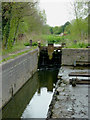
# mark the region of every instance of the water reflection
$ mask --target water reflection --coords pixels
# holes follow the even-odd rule
[[[47,89],[47,91],[49,91],[53,92],[53,86],[56,82],[58,71],[52,70],[48,70],[46,71],[40,71],[38,72],[38,76],[39,80],[38,78],[39,86],[38,90],[39,88],[39,92],[40,94],[40,90],[42,87],[46,87]]]
[[[47,112],[48,108],[49,105],[53,94],[54,88],[54,84],[56,83],[57,79],[57,77],[58,71],[54,70],[49,71],[49,70],[45,71],[39,71],[36,73],[34,75],[23,87],[12,99],[3,109],[2,114],[3,118],[20,118],[22,116],[24,118],[42,118],[46,117]]]
[[[49,107],[50,101],[51,103],[52,95],[54,93],[50,92],[49,91],[48,93],[46,88],[42,88],[41,90],[41,94],[37,94],[39,93],[37,91],[34,96],[26,108],[23,114],[22,113],[22,118],[46,118],[47,112]]]

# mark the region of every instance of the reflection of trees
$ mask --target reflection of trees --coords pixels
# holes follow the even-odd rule
[[[53,79],[51,74],[49,74],[47,84],[47,91],[49,91],[53,92]]]
[[[47,67],[48,63],[48,58],[49,60],[47,50],[43,50],[41,51],[40,52],[39,60],[38,64],[38,68],[41,68],[41,65],[43,67],[44,65],[44,68]]]
[[[37,90],[38,86],[38,82],[37,77],[38,79],[38,74],[36,74],[38,73],[34,74],[34,76],[26,83],[22,89],[20,89],[20,90],[12,99],[4,108],[2,112],[3,119],[4,118],[20,118],[23,112],[27,105],[27,103],[28,105],[30,101]]]
[[[3,109],[2,114],[3,118],[20,118],[24,110],[29,103],[32,98],[36,92],[37,90],[40,95],[40,91],[42,87],[46,87],[47,89],[47,91],[53,91],[53,84],[57,82],[56,81],[58,71],[40,71],[35,74],[34,75],[23,87],[12,99]]]
[[[39,71],[38,74],[39,79],[38,80],[38,84],[39,84],[38,88],[38,92],[40,95],[40,90],[42,87],[46,87],[47,89],[47,91],[53,91],[53,84],[56,83],[57,77],[57,75],[58,71]]]

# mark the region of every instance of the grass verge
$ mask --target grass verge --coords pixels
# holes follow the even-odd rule
[[[37,48],[36,45],[35,47],[32,47],[28,50],[26,50],[22,52],[17,53],[13,55],[7,56],[9,57],[3,58],[0,62],[0,64],[3,62],[10,60],[10,59],[14,59],[16,57],[26,53]]]

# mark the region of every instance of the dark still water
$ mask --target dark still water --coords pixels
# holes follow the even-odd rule
[[[30,78],[30,79],[23,87],[11,100],[3,109],[2,114],[3,118],[45,118],[47,117],[47,113],[48,111],[49,105],[51,101],[54,90],[54,86],[55,86],[57,80],[58,70],[41,70],[43,71],[39,71],[34,74],[32,78]]]

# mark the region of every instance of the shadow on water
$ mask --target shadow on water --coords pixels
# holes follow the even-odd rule
[[[3,108],[2,113],[3,118],[21,118],[19,117],[26,118],[45,118],[47,113],[48,108],[53,94],[55,84],[57,80],[57,78],[58,70],[42,70],[41,72],[41,70],[37,72],[33,75],[33,77],[28,80],[28,81],[19,91],[10,101],[7,105]],[[42,113],[38,113],[40,112],[40,109]],[[42,102],[42,107],[41,105]],[[41,114],[39,115],[36,114]]]
[[[28,104],[32,97],[35,93],[38,87],[38,82],[37,78],[38,74],[37,73],[23,86],[22,90],[21,88],[20,90],[10,101],[3,109],[2,112],[2,117],[5,118],[19,118],[22,114],[22,113],[26,107],[27,103]]]

